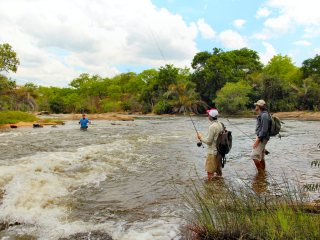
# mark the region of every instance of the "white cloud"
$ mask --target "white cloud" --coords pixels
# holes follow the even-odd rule
[[[198,25],[194,23],[187,24],[180,15],[170,13],[165,9],[157,9],[150,0],[125,1],[113,0],[106,1],[96,0],[58,0],[54,1],[48,0],[35,1],[25,0],[14,1],[10,0],[2,0],[1,5],[6,7],[0,8],[0,43],[8,42],[17,53],[21,63],[17,73],[12,76],[23,81],[31,79],[34,83],[39,84],[65,86],[82,72],[104,76],[111,76],[119,72],[116,66],[127,65],[141,65],[153,67],[158,67],[165,64],[160,53],[159,48],[166,58],[166,62],[182,67],[190,64],[191,59],[198,50],[195,41],[199,29],[203,35],[205,23]],[[212,36],[213,32],[207,31],[205,36]]]
[[[273,34],[279,34],[279,33],[283,34],[289,31],[292,23],[290,17],[286,15],[282,15],[280,16],[275,18],[271,18],[267,19],[264,23],[264,26],[272,30]]]
[[[231,30],[227,30],[225,31],[224,31],[219,34],[219,38],[223,46],[227,48],[234,49],[239,49],[245,47],[247,47],[246,39],[237,32]]]
[[[303,25],[320,25],[320,17],[319,13],[320,3],[318,0],[303,0],[305,1],[297,0],[269,0],[267,4],[271,7],[272,7],[279,10],[280,15],[284,15],[289,17],[297,23]]]
[[[320,48],[315,48],[314,51],[314,53],[320,55]]]
[[[246,22],[246,20],[242,19],[236,19],[235,21],[234,19],[233,25],[237,28],[239,29],[243,27],[243,26]]]
[[[208,23],[206,23],[204,19],[199,19],[197,22],[197,26],[200,32],[202,37],[205,39],[214,39],[216,34],[214,30],[212,28]]]
[[[257,11],[256,16],[258,18],[263,18],[268,17],[271,13],[271,11],[266,7],[262,7],[264,8],[261,8]]]
[[[312,44],[308,41],[304,40],[299,40],[294,42],[295,45],[304,46],[309,46]]]
[[[286,33],[289,31],[293,31],[299,27],[303,28],[305,32],[305,37],[311,37],[320,35],[320,31],[318,30],[320,26],[320,16],[319,12],[320,6],[320,1],[316,0],[303,0],[305,1],[297,0],[269,0],[264,4],[270,9],[274,9],[273,13],[279,14],[275,17],[266,19],[264,24],[265,28],[263,31],[269,30],[273,34],[268,35],[268,38],[281,35]],[[259,10],[256,16],[259,16]],[[316,32],[313,31],[316,30]]]
[[[259,54],[261,61],[263,64],[267,64],[273,56],[277,55],[277,51],[275,49],[270,43],[265,42],[261,43],[263,44],[265,48],[265,52]]]

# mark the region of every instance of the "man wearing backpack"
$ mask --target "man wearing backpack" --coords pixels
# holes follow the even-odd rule
[[[254,162],[258,172],[263,172],[265,169],[265,162],[264,158],[265,148],[268,141],[270,137],[269,129],[270,127],[270,123],[271,119],[266,107],[266,102],[263,100],[259,100],[254,104],[256,113],[258,114],[256,123],[256,127],[255,131],[257,136],[255,142],[253,143],[253,147],[251,157]]]
[[[197,135],[198,139],[207,145],[208,147],[207,157],[205,165],[205,169],[207,172],[209,182],[213,177],[215,172],[218,176],[222,176],[222,171],[221,156],[218,152],[217,150],[216,143],[219,133],[223,130],[223,128],[220,122],[219,123],[217,119],[219,114],[217,110],[218,109],[209,109],[211,110],[207,110],[208,116],[208,118],[210,122],[208,133],[206,137],[202,137],[202,136],[199,132]]]

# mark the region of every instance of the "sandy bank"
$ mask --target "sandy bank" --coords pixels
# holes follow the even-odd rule
[[[13,124],[8,124],[0,125],[0,129],[7,128],[16,128],[11,126],[22,127],[33,127],[33,124],[38,124],[42,126],[51,125],[61,125],[65,124],[62,122],[45,122],[42,120],[38,120],[40,121],[30,122],[20,122]]]
[[[134,119],[134,117],[126,114],[112,113],[103,113],[99,114],[89,114],[85,115],[87,116],[89,120],[100,120],[119,121],[133,121]],[[51,114],[47,116],[50,118],[52,118],[62,120],[78,120],[83,116],[80,114]]]
[[[43,126],[48,125],[60,125],[64,124],[63,121],[72,120],[77,121],[83,116],[80,114],[52,114],[48,115],[38,115],[36,116],[43,119],[33,122],[19,122],[15,124],[8,124],[0,125],[0,129],[3,128],[13,128],[10,126],[23,127],[31,127],[34,125],[33,124],[37,123]],[[119,121],[132,121],[134,120],[134,116],[129,115],[125,114],[111,113],[105,113],[101,114],[87,114],[87,117],[91,120],[100,120]],[[54,120],[51,122],[45,121],[46,117],[47,118]],[[55,122],[55,120],[62,121],[60,122]]]
[[[320,112],[311,112],[299,111],[296,111],[292,112],[281,112],[275,113],[273,114],[281,119],[292,119],[305,120],[309,120],[320,121]]]

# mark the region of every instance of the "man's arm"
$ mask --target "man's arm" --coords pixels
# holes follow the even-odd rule
[[[209,128],[209,131],[207,137],[201,137],[200,141],[201,140],[204,143],[208,145],[211,145],[214,139],[215,134],[215,130],[214,126],[211,125]]]

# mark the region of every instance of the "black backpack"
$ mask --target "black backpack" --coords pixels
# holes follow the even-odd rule
[[[223,168],[226,162],[226,157],[225,155],[229,153],[232,147],[232,133],[231,131],[227,131],[223,123],[221,123],[223,129],[219,134],[216,143],[217,150],[220,155],[221,155],[222,159],[222,168]]]

